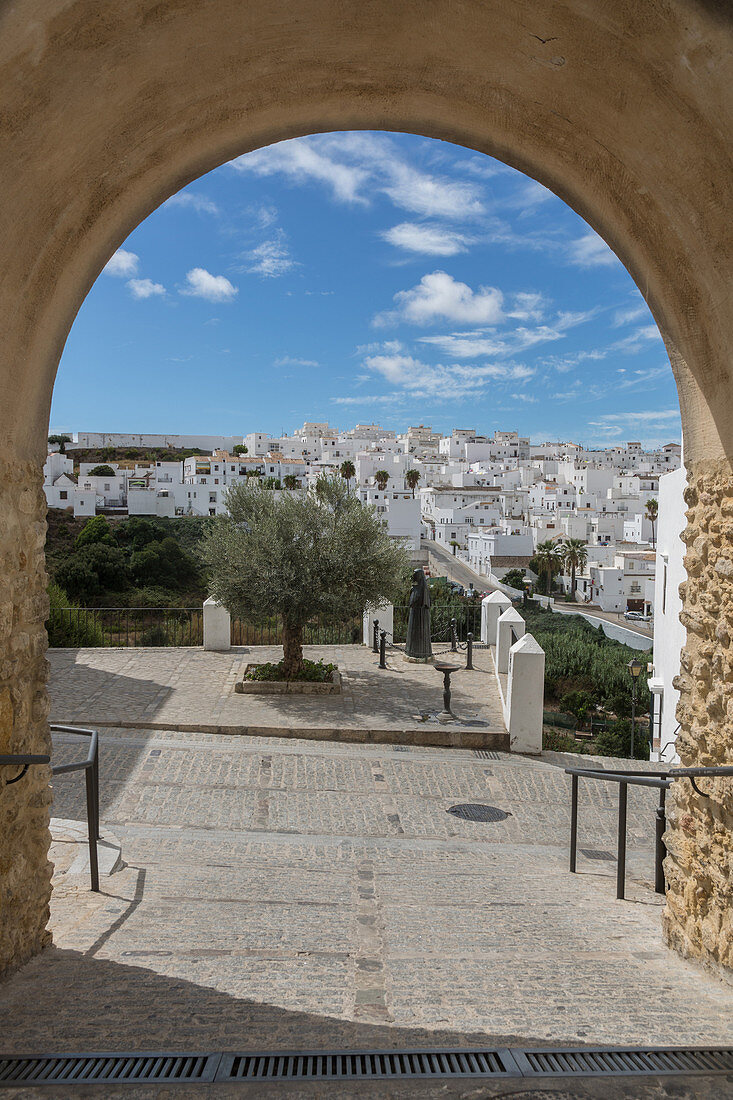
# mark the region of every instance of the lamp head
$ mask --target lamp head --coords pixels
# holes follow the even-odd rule
[[[637,680],[643,668],[643,663],[633,658],[627,665],[630,674],[634,680]]]

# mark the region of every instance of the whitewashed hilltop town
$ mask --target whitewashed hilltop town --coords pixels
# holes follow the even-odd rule
[[[77,518],[103,513],[134,516],[214,516],[226,511],[226,490],[254,476],[276,493],[310,486],[322,475],[346,477],[360,496],[383,516],[391,536],[402,539],[416,552],[425,538],[449,551],[481,577],[539,580],[529,566],[543,544],[576,541],[584,547],[575,575],[560,573],[559,583],[579,601],[596,605],[601,611],[644,620],[653,616],[660,479],[681,467],[681,447],[676,441],[649,452],[636,441],[601,450],[587,449],[571,441],[534,444],[514,431],[497,431],[490,437],[465,428],[443,435],[422,424],[400,433],[372,424],[359,424],[347,431],[336,431],[324,423],[306,423],[291,435],[276,437],[258,431],[239,437],[149,435],[79,432],[62,453],[52,442],[44,470],[44,490],[50,508],[72,509]],[[75,474],[74,451],[125,449],[197,451],[181,460],[80,462]]]

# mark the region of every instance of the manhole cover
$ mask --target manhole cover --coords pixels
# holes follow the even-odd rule
[[[590,860],[595,860],[616,861],[616,857],[610,852],[604,850],[582,849],[579,850]]]
[[[447,812],[465,820],[477,822],[498,822],[506,819],[510,814],[498,808],[492,806],[480,804],[460,804],[449,808]]]

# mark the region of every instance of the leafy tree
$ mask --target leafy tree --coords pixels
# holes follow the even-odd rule
[[[355,477],[356,473],[356,469],[354,463],[348,459],[341,464],[340,469],[341,477],[345,479],[348,485],[351,479]]]
[[[544,579],[544,592],[549,595],[552,589],[553,577],[561,567],[561,560],[556,545],[549,539],[537,545],[534,558],[530,562],[530,568],[537,573],[541,580]]]
[[[65,434],[56,434],[48,436],[48,443],[58,445],[60,453],[65,453],[65,444],[71,442],[72,442],[72,436]]]
[[[652,547],[656,546],[655,530],[656,522],[658,515],[658,500],[655,498],[650,498],[647,502],[645,512],[647,518],[651,521],[652,527]]]
[[[262,480],[262,488],[269,490],[277,490],[281,489],[281,483],[279,478],[270,476]]]
[[[503,584],[520,591],[524,591],[525,569],[516,568],[506,572],[501,579]]]
[[[420,481],[421,476],[420,472],[413,468],[407,471],[405,475],[405,480],[408,486],[412,491],[412,497],[415,498],[415,490],[419,481]]]
[[[345,619],[361,615],[365,607],[387,599],[393,602],[406,582],[410,567],[409,557],[401,543],[391,540],[373,508],[363,505],[339,477],[332,480],[319,478],[318,491],[276,496],[251,483],[232,487],[227,494],[228,513],[215,518],[203,541],[203,555],[211,570],[210,594],[241,619],[261,619],[279,613],[283,624],[284,675],[288,680],[298,675],[303,667],[303,632],[306,622],[320,614]]]
[[[103,476],[112,477],[116,476],[113,468],[107,464],[101,464],[96,466],[89,471],[89,476]]]
[[[381,469],[375,472],[374,479],[377,484],[380,491],[385,491],[390,475],[388,471]]]
[[[98,515],[89,519],[77,537],[74,545],[79,548],[97,543],[104,543],[108,545],[116,545],[116,541],[105,515]]]
[[[582,539],[568,538],[558,548],[558,553],[566,570],[570,569],[571,577],[571,598],[575,601],[576,589],[576,572],[582,572],[587,563],[587,549],[586,544]]]
[[[117,528],[118,539],[122,542],[130,545],[132,550],[140,550],[149,543],[160,540],[160,528],[149,520],[134,515]]]
[[[106,590],[118,591],[126,587],[128,580],[128,571],[124,552],[114,544],[110,545],[104,541],[96,541],[81,547],[59,567],[56,573],[56,581],[70,597],[85,605]]]
[[[460,543],[456,540],[450,540],[450,545],[453,549],[453,554],[455,557],[457,549],[460,545]]]
[[[131,576],[136,583],[142,585],[159,585],[171,588],[180,588],[196,574],[196,567],[194,562],[172,537],[168,537],[159,542],[150,542],[142,549],[133,553],[130,558],[129,567]]]
[[[283,482],[286,489],[291,490],[295,490],[298,485],[297,477],[293,474],[289,474],[284,476]]]
[[[242,444],[236,444],[232,449],[232,453],[237,456],[244,455],[248,453],[248,449],[246,445]]]

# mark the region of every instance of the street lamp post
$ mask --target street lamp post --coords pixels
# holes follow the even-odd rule
[[[633,658],[627,666],[632,679],[632,708],[631,731],[631,758],[634,759],[635,718],[637,685],[639,676],[643,668],[643,663]]]

